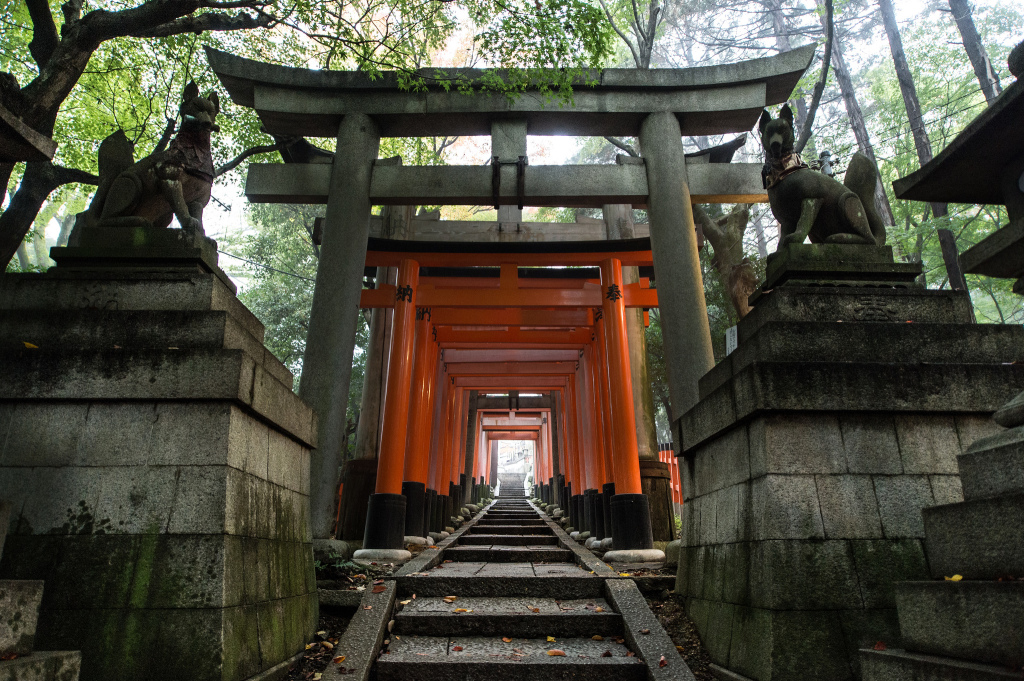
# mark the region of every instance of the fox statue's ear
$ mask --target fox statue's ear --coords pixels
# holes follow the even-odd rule
[[[211,90],[206,97],[214,106],[216,113],[219,114],[220,112],[219,98],[216,92]]]
[[[199,96],[199,89],[195,81],[190,81],[185,88],[182,95],[182,101],[187,102]]]
[[[793,113],[788,104],[783,106],[783,107],[780,113],[780,117],[788,122],[792,127],[794,120]]]
[[[771,120],[771,116],[767,109],[763,109],[759,121],[759,130],[762,134],[764,132]]]

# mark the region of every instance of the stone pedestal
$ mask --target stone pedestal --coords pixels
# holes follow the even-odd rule
[[[263,328],[200,254],[168,254],[159,268],[146,269],[144,254],[125,249],[105,264],[99,254],[66,248],[54,254],[59,266],[45,273],[0,276],[0,497],[12,501],[11,529],[0,565],[1,578],[46,580],[36,639],[37,648],[83,650],[81,679],[247,679],[299,654],[315,629],[317,608],[309,522],[309,454],[317,427],[311,410],[293,394],[291,374],[262,346]]]
[[[683,534],[676,588],[715,663],[758,681],[805,678],[852,679],[858,674],[856,649],[899,640],[894,582],[928,577],[921,509],[963,499],[956,458],[975,441],[995,431],[990,414],[1024,386],[1024,366],[1008,364],[1024,359],[1024,328],[971,324],[966,293],[913,289],[914,267],[892,263],[888,249],[851,246],[800,246],[769,260],[767,284],[751,298],[756,308],[738,325],[739,347],[700,380],[700,402],[676,423],[682,444]]]

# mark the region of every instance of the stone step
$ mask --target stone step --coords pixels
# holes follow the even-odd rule
[[[623,630],[622,616],[612,611],[611,607],[603,598],[558,600],[550,598],[460,597],[449,603],[442,597],[425,597],[414,599],[395,615],[395,633],[402,635],[538,637],[546,636],[587,638],[597,635],[604,637],[621,637]]]
[[[485,545],[500,544],[510,546],[535,545],[558,545],[557,537],[552,534],[544,535],[531,534],[527,535],[469,534],[465,534],[458,541],[458,545]]]
[[[1015,428],[984,438],[973,443],[965,453],[957,457],[961,481],[965,500],[971,500],[1024,492],[1024,428]]]
[[[39,651],[26,656],[7,661],[0,661],[0,680],[7,681],[78,681],[81,663],[81,653],[77,651]]]
[[[492,517],[486,516],[477,521],[477,525],[503,525],[508,524],[524,526],[546,526],[547,521],[535,516],[528,518],[514,518]]]
[[[474,534],[499,534],[514,535],[537,534],[553,534],[549,527],[545,525],[536,526],[536,525],[527,526],[519,525],[482,525],[478,523],[469,528],[469,533]]]
[[[453,571],[448,575],[433,573],[428,577],[406,576],[397,578],[400,593],[405,594],[404,599],[415,593],[418,597],[455,595],[464,596],[493,596],[573,599],[603,597],[603,581],[574,566],[572,574],[550,574],[546,576],[530,575],[521,570],[511,570],[507,572],[497,569],[491,571],[485,580],[478,574],[459,574]],[[507,568],[510,564],[499,564],[497,568]]]
[[[952,658],[914,653],[897,649],[884,650],[886,651],[866,650],[860,651],[861,672],[861,681],[1020,681],[1022,673],[1004,667],[964,661]]]
[[[572,550],[543,545],[510,546],[496,543],[489,546],[463,546],[459,545],[446,549],[444,553],[444,558],[455,561],[516,562],[570,562],[573,558]]]
[[[392,637],[388,651],[378,659],[375,670],[379,681],[409,681],[448,681],[452,679],[485,679],[489,681],[520,680],[542,681],[570,679],[577,681],[639,681],[647,679],[647,666],[635,656],[629,656],[626,646],[609,640],[595,641],[589,638],[569,638],[548,642],[545,638],[513,639],[508,644],[499,637],[410,637]],[[548,656],[549,650],[562,650],[565,656]],[[606,651],[611,655],[602,657]]]
[[[945,656],[976,662],[1020,667],[1024,665],[1024,581],[899,582],[894,586],[903,645],[908,651]]]
[[[1024,576],[1024,541],[1020,541],[1024,520],[1024,493],[926,508],[922,511],[926,538],[925,545],[932,576],[937,579],[958,574],[967,579],[997,579],[1008,574],[1017,577]]]
[[[39,609],[43,595],[44,582],[40,580],[0,580],[0,654],[8,654],[27,655],[33,651]]]
[[[292,388],[293,378],[289,370],[267,350],[259,338],[224,310],[88,310],[0,310],[0,348],[21,350],[26,340],[42,347],[74,348],[79,351],[108,350],[114,348],[139,349],[177,349],[218,348],[242,350],[281,382]]]

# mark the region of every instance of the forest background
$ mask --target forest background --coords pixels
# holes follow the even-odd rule
[[[1022,297],[1011,294],[1009,281],[959,274],[955,257],[1007,221],[1003,207],[929,204],[896,200],[891,185],[937,153],[1012,80],[1005,63],[1008,53],[1024,36],[1024,7],[1007,0],[813,0],[96,0],[0,0],[0,104],[59,144],[54,161],[0,166],[0,255],[9,271],[42,271],[49,267],[48,248],[66,243],[76,214],[87,206],[96,183],[96,154],[100,141],[120,127],[135,144],[137,158],[166,145],[179,122],[177,108],[184,85],[193,78],[205,92],[218,86],[201,50],[205,45],[266,61],[317,68],[399,71],[406,86],[414,89],[445,78],[443,67],[504,68],[504,79],[491,77],[472,87],[515,95],[529,82],[541,82],[555,100],[571,101],[571,79],[591,67],[674,68],[724,63],[765,56],[815,41],[817,56],[792,98],[806,161],[825,156],[840,176],[856,150],[877,159],[882,182],[876,205],[891,221],[888,240],[902,261],[923,263],[922,283],[931,288],[968,288],[979,323],[1024,323]],[[264,135],[253,113],[222,98],[221,133],[213,138],[218,180],[204,219],[207,234],[218,240],[222,265],[239,285],[240,297],[267,327],[267,346],[296,374],[300,373],[318,255],[312,224],[324,206],[248,205],[241,190],[248,161],[277,162],[289,141]],[[765,258],[776,246],[779,230],[766,204],[697,207],[696,217],[715,358],[724,356],[724,333],[742,314],[735,290],[740,280],[762,276]],[[385,139],[380,157],[400,155],[406,165],[487,163],[487,138]],[[616,153],[639,154],[636,140],[609,138],[529,138],[532,163],[614,163]],[[647,330],[649,374],[658,414],[659,439],[667,441],[668,394],[657,312]],[[368,339],[365,317],[359,328],[349,402],[349,433],[355,433]],[[601,215],[599,210],[527,209],[524,220],[564,222]],[[496,220],[493,207],[442,207],[443,219]],[[756,134],[750,135],[733,160],[759,163],[762,157]],[[688,150],[698,150],[732,138],[684,138]],[[309,140],[330,151],[334,140]],[[644,211],[633,211],[636,223],[646,222]]]

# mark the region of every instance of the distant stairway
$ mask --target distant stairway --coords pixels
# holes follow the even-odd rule
[[[508,473],[504,472],[499,474],[500,487],[499,490],[499,497],[521,498],[525,498],[525,474],[521,473]]]

